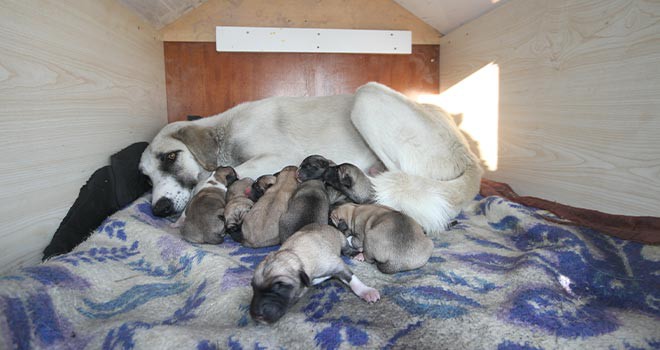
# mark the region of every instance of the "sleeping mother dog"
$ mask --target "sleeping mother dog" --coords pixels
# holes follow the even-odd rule
[[[275,97],[241,104],[218,115],[190,122],[177,122],[164,126],[141,156],[140,168],[153,182],[152,208],[155,215],[168,216],[181,212],[189,201],[194,187],[220,165],[234,167],[239,176],[256,178],[263,174],[274,173],[288,165],[298,165],[309,154],[320,154],[338,163],[352,163],[368,174],[370,168],[382,163],[387,170],[372,178],[376,202],[404,212],[420,223],[427,233],[442,231],[459,212],[478,192],[482,173],[478,160],[448,114],[435,106],[419,104],[382,84],[368,83],[357,90],[355,94],[320,97]]]

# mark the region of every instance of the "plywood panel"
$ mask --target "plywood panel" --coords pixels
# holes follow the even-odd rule
[[[156,29],[160,29],[176,20],[182,15],[190,11],[207,0],[157,0],[153,1],[135,0],[117,0],[138,14]]]
[[[354,29],[412,30],[413,44],[438,44],[440,33],[392,0],[244,0],[240,1],[208,0],[207,2],[194,9],[160,31],[164,41],[203,42],[215,42],[215,26],[243,26]]]
[[[184,120],[187,115],[207,116],[219,113],[242,102],[255,100],[271,96],[319,96],[354,92],[357,87],[369,81],[378,81],[411,96],[424,93],[438,93],[438,45],[413,45],[413,53],[409,55],[283,53],[216,53],[214,43],[195,43],[165,42],[165,54],[169,121]]]
[[[446,90],[491,62],[499,66],[499,163],[496,171],[486,175],[496,180],[508,182],[521,194],[538,196],[572,205],[614,213],[660,216],[660,82],[660,1],[628,0],[599,1],[595,0],[511,0],[491,12],[456,30],[442,39],[440,60],[441,90]],[[479,104],[480,95],[474,94],[470,100]]]
[[[133,142],[149,140],[166,122],[166,110],[163,48],[156,31],[113,0],[84,2],[76,1],[58,1],[48,2],[30,0],[0,2],[0,147],[3,151],[0,168],[0,273],[15,266],[35,263],[82,186],[95,169],[108,163],[110,155]]]

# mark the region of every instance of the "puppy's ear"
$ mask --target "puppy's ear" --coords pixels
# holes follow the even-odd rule
[[[337,224],[337,229],[342,232],[344,232],[349,229],[347,224],[345,220],[341,218]]]
[[[305,272],[301,270],[299,274],[300,276],[301,281],[304,286],[309,287],[311,286],[310,278],[309,277]]]
[[[227,185],[226,186],[228,187],[236,181],[238,180],[238,176],[234,169],[232,168],[231,172],[226,176],[226,181]]]
[[[341,184],[347,188],[352,188],[353,184],[353,180],[351,176],[347,174],[344,174],[341,178]]]
[[[197,161],[206,171],[214,171],[217,167],[217,155],[219,151],[219,142],[214,132],[211,128],[206,128],[195,125],[188,125],[177,130],[172,136],[184,143]]]

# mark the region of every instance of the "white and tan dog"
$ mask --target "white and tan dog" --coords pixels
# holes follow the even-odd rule
[[[474,154],[450,117],[437,107],[415,103],[404,96],[380,84],[370,83],[361,87],[352,95],[295,98],[277,97],[242,104],[215,116],[191,122],[177,122],[168,125],[161,130],[143,154],[140,165],[142,172],[149,176],[153,184],[153,213],[162,217],[181,212],[190,198],[193,187],[219,165],[232,166],[243,176],[255,178],[263,174],[273,173],[290,164],[299,164],[309,154],[320,154],[339,163],[351,163],[368,173],[369,168],[382,163],[388,169],[372,179],[376,202],[402,211],[417,220],[428,233],[443,230],[464,205],[478,193],[482,171]]]

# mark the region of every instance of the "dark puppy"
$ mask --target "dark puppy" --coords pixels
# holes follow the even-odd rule
[[[184,213],[183,224],[181,231],[182,236],[187,240],[194,243],[205,243],[218,244],[224,242],[224,235],[225,227],[222,218],[224,214],[227,187],[237,180],[237,175],[233,168],[229,167],[218,167],[209,178],[198,190],[191,200]]]
[[[290,307],[300,299],[311,285],[316,285],[332,277],[337,278],[349,286],[354,293],[367,302],[374,302],[380,299],[379,292],[375,289],[367,286],[359,280],[341,258],[340,254],[347,254],[348,242],[341,232],[328,225],[310,224],[295,233],[286,241],[282,245],[277,252],[272,252],[266,256],[256,268],[252,281],[253,295],[250,307],[250,314],[253,319],[261,323],[273,323],[280,319]]]
[[[304,159],[300,165],[297,174],[296,174],[298,181],[303,182],[314,179],[323,180],[324,176],[329,169],[337,165],[331,160],[319,155],[311,155]],[[343,204],[349,201],[347,197],[337,190],[329,186],[325,186],[326,191],[330,205],[333,207]]]
[[[374,202],[375,192],[372,184],[369,178],[359,168],[352,164],[348,163],[344,163],[338,166],[330,167],[324,174],[324,182],[339,191],[346,196],[352,201],[359,204],[366,204]]]
[[[275,184],[276,180],[276,176],[268,174],[269,175],[263,175],[257,178],[246,193],[249,199],[253,201],[253,202],[257,202],[259,198],[261,198],[269,188]]]
[[[279,223],[279,235],[281,243],[291,236],[292,234],[308,224],[314,223],[327,224],[329,216],[330,204],[323,182],[319,180],[308,180],[298,186],[289,201],[287,210],[281,217]]]
[[[334,162],[320,155],[311,155],[304,159],[298,168],[297,177],[300,182],[302,182],[313,179],[322,179],[325,171],[331,167],[336,165]]]
[[[241,238],[241,227],[244,218],[255,203],[247,197],[246,193],[254,182],[251,178],[243,178],[233,183],[228,189],[226,199],[226,204],[224,212],[224,219],[226,232],[236,241]]]

